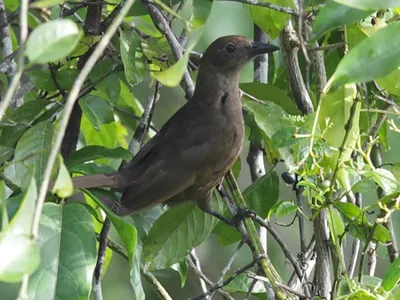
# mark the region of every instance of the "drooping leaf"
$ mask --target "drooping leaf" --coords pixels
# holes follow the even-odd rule
[[[338,240],[339,237],[344,233],[345,227],[342,218],[341,218],[339,213],[335,208],[331,207],[329,208],[328,217],[328,223],[330,230],[330,232],[332,237],[332,241],[335,245]]]
[[[26,48],[26,53],[31,63],[42,64],[57,61],[69,55],[75,48],[80,38],[81,33],[76,23],[69,19],[57,19],[59,20],[50,21],[35,28],[28,38]]]
[[[111,149],[100,146],[86,146],[73,153],[65,159],[65,164],[67,167],[69,169],[77,165],[85,162],[102,158],[112,158],[128,160],[132,158],[132,153],[125,149],[120,147]]]
[[[192,17],[190,21],[193,29],[203,26],[206,22],[211,12],[212,4],[212,2],[207,0],[193,0],[193,13]]]
[[[81,204],[75,203],[64,205],[59,205],[52,203],[45,203],[40,221],[39,236],[38,242],[40,247],[40,265],[37,271],[30,277],[28,289],[28,293],[29,299],[44,299],[51,295],[59,299],[71,297],[75,299],[84,299],[88,298],[91,290],[92,280],[92,276],[96,262],[97,253],[96,248],[96,239],[93,225],[90,214]]]
[[[353,83],[364,82],[383,77],[389,74],[400,65],[400,39],[397,34],[400,29],[400,22],[394,22],[387,26],[374,32],[371,36],[365,39],[359,44],[348,52],[348,53],[340,62],[334,74],[336,85],[342,85],[348,83]]]
[[[57,196],[63,199],[69,197],[73,194],[73,190],[74,190],[72,181],[68,171],[65,165],[61,156],[59,156],[59,159],[60,163],[58,175],[52,190],[52,193],[57,194]]]

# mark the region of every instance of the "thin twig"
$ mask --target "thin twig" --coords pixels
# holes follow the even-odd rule
[[[282,6],[276,5],[272,3],[262,1],[250,0],[218,0],[221,1],[225,1],[238,2],[251,5],[263,7],[266,7],[273,10],[289,14],[295,16],[299,16],[299,13],[295,10],[289,7]]]
[[[196,253],[195,248],[193,248],[190,254],[190,256],[193,262],[197,269],[201,272],[201,265]],[[207,293],[207,289],[205,281],[200,277],[199,277],[201,289],[203,293]],[[204,298],[206,299],[210,299],[212,295],[209,295]]]
[[[206,292],[196,297],[190,298],[192,300],[200,300],[205,298],[210,295],[211,295],[217,290],[227,285],[231,282],[239,275],[243,273],[256,265],[259,260],[262,259],[262,256],[257,258],[250,263],[239,269],[235,270],[231,276],[222,282],[215,285]]]
[[[143,4],[146,8],[150,15],[156,28],[165,36],[170,46],[176,60],[180,60],[183,56],[183,49],[181,45],[170,27],[168,21],[152,0],[141,0]],[[190,100],[193,96],[194,92],[194,84],[186,67],[186,69],[182,81],[184,89],[186,93],[186,98]]]
[[[199,270],[190,257],[189,255],[186,259],[186,260],[189,264],[189,265],[196,274],[198,276],[204,280],[209,286],[213,286],[213,282],[200,270]],[[234,298],[230,296],[230,295],[221,288],[215,291],[220,294],[224,299],[230,300],[234,300]]]

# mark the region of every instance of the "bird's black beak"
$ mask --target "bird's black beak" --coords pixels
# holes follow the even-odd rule
[[[254,57],[259,55],[273,52],[279,50],[280,48],[274,45],[270,44],[261,43],[257,42],[253,42],[252,45],[251,53]]]

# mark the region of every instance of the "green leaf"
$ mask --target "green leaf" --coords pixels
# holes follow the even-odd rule
[[[286,201],[280,201],[277,203],[269,210],[268,214],[268,218],[269,220],[274,213],[275,215],[276,220],[277,219],[283,216],[285,216],[297,211],[297,207],[293,201],[289,200],[284,200]]]
[[[114,72],[109,74],[99,82],[96,85],[96,89],[101,91],[105,93],[107,97],[105,100],[113,104],[119,99],[121,92],[121,88],[120,79],[117,74]]]
[[[43,100],[39,99],[37,100],[24,103],[21,107],[20,107],[12,113],[8,120],[12,120],[12,122],[19,123],[23,123],[27,125],[31,125],[44,110],[48,105],[53,105],[47,100]]]
[[[124,245],[127,252],[129,262],[132,267],[134,257],[137,243],[137,232],[135,227],[131,224],[127,222],[122,218],[113,213],[100,199],[107,197],[117,200],[115,196],[109,191],[102,190],[98,189],[93,189],[91,190],[85,190],[85,194],[89,196],[104,210],[111,221],[113,225],[117,231]]]
[[[173,265],[172,266],[171,268],[178,272],[181,282],[181,287],[182,289],[185,285],[188,273],[188,265],[185,259],[183,259],[183,260]]]
[[[382,287],[386,292],[390,292],[391,291],[396,287],[398,282],[400,279],[400,257],[399,255],[396,259],[389,267],[386,271],[382,282]]]
[[[363,175],[368,178],[376,182],[386,193],[390,194],[395,192],[396,191],[398,186],[397,181],[393,174],[393,173],[388,170],[380,168],[364,172]]]
[[[277,38],[281,30],[283,29],[290,17],[290,15],[285,13],[272,10],[268,8],[253,5],[248,7],[252,18],[255,24],[259,26],[264,31],[273,39]],[[261,0],[261,2],[267,2],[269,3],[287,7],[293,7],[293,0]]]
[[[42,64],[57,61],[69,55],[75,48],[80,38],[81,33],[77,25],[69,19],[57,19],[59,20],[50,21],[41,25],[34,29],[27,40],[26,53],[31,63]]]
[[[84,114],[97,130],[100,130],[100,125],[110,123],[114,121],[114,116],[113,112],[111,108],[104,100],[99,97],[92,95],[87,95],[79,100],[79,104]]]
[[[363,19],[372,13],[371,11],[360,10],[344,5],[337,3],[333,1],[327,1],[323,8],[319,11],[318,16],[316,20],[313,24],[312,40],[315,40],[322,36],[325,32],[336,27],[343,25],[349,24],[359,20]]]
[[[65,159],[65,164],[67,167],[69,169],[75,166],[83,163],[89,161],[104,158],[113,158],[117,159],[130,160],[132,157],[132,153],[125,149],[120,147],[115,148],[111,149],[100,146],[86,146],[73,153]]]
[[[289,127],[293,125],[289,120],[288,115],[281,107],[275,104],[270,102],[266,102],[265,104],[260,104],[253,101],[243,101],[243,107],[254,115],[254,119],[257,125],[264,135],[270,138],[279,130],[285,127]],[[281,157],[290,170],[294,166],[292,154],[290,152],[287,148],[282,147],[278,149],[278,150]]]
[[[395,22],[388,25],[388,26],[376,31],[369,37],[365,39],[359,44],[348,52],[348,53],[340,62],[334,74],[336,85],[342,85],[348,83],[353,83],[364,82],[383,77],[389,74],[400,65],[400,39],[397,33],[400,31],[400,22]]]
[[[5,162],[11,158],[14,153],[14,148],[8,147],[0,146],[0,165],[1,165]]]
[[[279,198],[279,178],[275,170],[273,170],[260,178],[246,189],[243,194],[247,207],[253,210],[260,216],[264,219],[268,214],[269,210],[273,207]]]
[[[193,0],[193,13],[191,18],[190,21],[193,29],[203,26],[206,22],[211,12],[212,4],[212,2],[207,0]]]
[[[351,109],[353,105],[357,90],[355,85],[351,84],[339,88],[326,94],[322,100],[319,118],[319,124],[321,128],[321,132],[325,130],[324,138],[328,145],[337,149],[341,147],[344,138],[346,133],[346,129],[344,125],[347,124],[351,114]],[[357,102],[354,114],[353,123],[351,127],[342,157],[342,161],[347,161],[351,158],[351,154],[359,137],[359,120],[361,107],[361,103]],[[335,151],[333,156],[328,159],[331,169],[335,167],[339,155],[339,151]],[[325,122],[329,119],[329,123]]]
[[[52,190],[52,193],[57,194],[57,196],[63,199],[66,198],[70,197],[73,193],[74,190],[72,181],[68,171],[65,165],[64,165],[62,156],[59,156],[60,165],[58,175]]]
[[[39,250],[36,244],[31,238],[31,229],[37,196],[37,190],[34,178],[32,177],[19,209],[5,230],[0,235],[0,280],[8,282],[19,282],[27,274],[34,272],[39,264]]]
[[[151,72],[151,76],[157,80],[162,84],[169,87],[173,87],[177,86],[180,82],[187,68],[190,52],[194,47],[196,43],[192,43],[188,48],[182,58],[173,65],[167,69],[163,71],[159,72]]]
[[[59,90],[53,78],[49,69],[44,69],[42,70],[37,70],[31,71],[27,74],[34,84],[36,88],[47,91],[54,91]],[[62,70],[58,70],[54,75],[56,81],[60,88],[64,90],[70,90],[72,87],[78,75],[78,71],[75,69],[64,69]],[[43,99],[38,101],[44,101]],[[48,104],[50,103],[46,100]]]
[[[299,139],[296,139],[294,136],[296,132],[296,127],[292,126],[288,127],[286,127],[279,130],[275,132],[271,139],[271,143],[273,146],[277,148],[289,146],[299,142]]]
[[[333,0],[334,2],[351,7],[364,10],[378,10],[383,9],[400,7],[400,1],[398,0],[378,0],[380,1],[374,0]]]
[[[7,167],[5,171],[7,177],[21,187],[27,186],[31,176],[32,171],[37,182],[41,183],[42,181],[44,170],[52,144],[53,132],[53,126],[51,122],[42,122],[30,128],[22,135],[17,144],[15,152],[15,156],[12,164]]]
[[[282,107],[287,113],[295,115],[299,115],[300,111],[294,101],[289,97],[281,90],[270,84],[266,84],[257,82],[251,83],[242,83],[238,86],[245,92],[260,100],[272,102]]]
[[[120,31],[120,45],[121,57],[124,67],[125,75],[128,82],[132,87],[142,82],[146,74],[146,61],[143,52],[141,48],[141,38],[131,30],[129,31]]]
[[[328,217],[328,223],[330,230],[332,238],[332,243],[336,244],[338,240],[338,237],[342,235],[344,233],[345,227],[342,219],[339,213],[335,208],[331,207],[329,208]]]
[[[87,299],[90,294],[92,283],[92,275],[95,267],[97,255],[96,246],[96,240],[94,228],[90,213],[80,204],[76,203],[72,203],[65,205],[59,205],[52,203],[45,203],[40,221],[39,236],[38,241],[40,248],[40,265],[38,269],[30,278],[28,288],[28,297],[33,300],[38,299],[47,299],[49,295],[53,295],[54,299],[64,299],[68,298],[77,299]]]
[[[162,269],[172,265],[180,261],[195,247],[201,244],[209,235],[219,220],[210,215],[205,213],[198,208],[194,202],[189,202],[169,209],[155,222],[148,235],[143,247],[143,252],[144,260],[149,269]]]
[[[387,243],[391,242],[391,235],[389,230],[381,224],[378,224],[375,228],[374,232],[373,239],[381,243],[387,244]]]

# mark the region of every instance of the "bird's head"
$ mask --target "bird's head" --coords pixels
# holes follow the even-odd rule
[[[203,55],[201,62],[201,66],[204,65],[223,72],[240,72],[246,63],[258,56],[264,54],[279,50],[279,47],[269,44],[255,42],[243,36],[236,35],[226,36],[217,39],[209,46]]]

